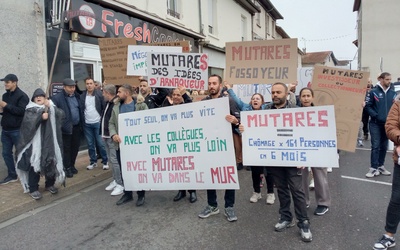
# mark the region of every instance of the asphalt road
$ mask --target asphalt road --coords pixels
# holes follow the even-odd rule
[[[206,191],[198,191],[198,201],[192,205],[186,200],[172,202],[176,191],[147,192],[145,206],[135,208],[135,202],[116,207],[115,203],[119,197],[112,197],[104,189],[108,182],[93,186],[74,195],[38,210],[27,213],[0,225],[0,249],[273,249],[372,249],[373,244],[383,232],[385,216],[391,188],[391,177],[379,176],[373,179],[366,179],[365,175],[368,170],[370,151],[361,149],[353,153],[340,152],[340,169],[335,169],[329,176],[332,198],[332,205],[329,212],[323,216],[313,216],[315,205],[313,194],[309,213],[313,238],[312,243],[305,243],[300,240],[297,226],[280,233],[274,232],[273,228],[279,217],[278,211],[279,207],[278,201],[273,205],[265,205],[265,198],[254,204],[248,202],[252,192],[250,172],[245,170],[239,172],[241,189],[237,191],[235,208],[238,218],[238,222],[228,222],[223,215],[223,191],[217,193],[221,213],[202,220],[196,216],[206,204]],[[385,165],[389,171],[394,170],[390,152]]]

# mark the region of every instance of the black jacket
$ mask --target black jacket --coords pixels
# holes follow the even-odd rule
[[[158,93],[156,94],[150,94],[146,96],[144,102],[148,107],[150,109],[157,108],[162,106],[165,99],[169,93],[169,89],[165,88],[158,88]]]
[[[385,92],[379,84],[375,88],[371,89],[366,98],[366,107],[370,116],[371,116],[371,121],[380,124],[385,124],[387,116],[392,105],[395,100],[396,92],[390,88]]]
[[[114,97],[111,101],[107,102],[105,107],[102,113],[100,128],[100,135],[105,136],[110,136],[109,127],[109,121],[111,117],[112,111],[114,106],[114,102],[117,97]]]
[[[105,103],[104,98],[100,90],[96,89],[95,89],[93,93],[93,94],[95,97],[95,106],[98,113],[101,116],[103,112],[105,107]],[[84,117],[85,107],[86,109],[85,102],[87,94],[87,92],[85,89],[80,96],[80,108],[82,113],[82,117]],[[83,120],[82,122],[84,123],[85,121]]]
[[[29,98],[26,93],[25,93],[18,87],[13,91],[7,91],[2,95],[2,100],[7,103],[3,110],[1,123],[2,129],[8,131],[17,130],[20,128],[27,104],[29,103]]]
[[[67,98],[68,97],[66,92],[64,91],[66,90],[61,90],[63,91],[59,93],[52,97],[52,100],[56,106],[60,109],[64,111],[65,115],[65,118],[62,124],[62,133],[65,134],[72,134],[73,131],[73,127],[71,113],[68,103]],[[79,94],[75,91],[74,95],[78,103],[79,104],[80,102],[80,98]],[[80,125],[82,125],[83,120],[82,113],[81,111],[79,112],[80,116]],[[79,108],[80,110],[80,107],[78,104]]]

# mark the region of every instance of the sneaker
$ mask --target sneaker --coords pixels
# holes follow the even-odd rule
[[[368,139],[368,134],[364,134],[364,140],[367,141]]]
[[[375,176],[379,176],[380,174],[380,173],[377,169],[371,168],[370,168],[368,173],[366,175],[367,178],[371,178]]]
[[[262,198],[261,193],[259,193],[253,192],[253,194],[250,199],[251,204],[252,203],[255,203]]]
[[[93,163],[87,166],[87,170],[91,170],[96,167],[97,167],[97,163]]]
[[[357,144],[359,147],[363,147],[364,146],[363,143],[362,139],[359,139]]]
[[[313,190],[315,186],[314,182],[314,178],[311,178],[309,186],[310,191],[311,190]]]
[[[117,185],[116,181],[115,180],[111,182],[105,189],[107,191],[112,191]]]
[[[378,242],[374,244],[373,250],[385,250],[387,249],[396,246],[394,237],[388,237],[388,236],[384,234]]]
[[[112,196],[114,196],[122,194],[124,191],[124,187],[120,185],[117,184],[111,193]]]
[[[107,164],[103,164],[103,170],[108,170],[109,169],[109,165]]]
[[[378,170],[380,174],[387,176],[391,175],[391,172],[387,171],[389,170],[386,170],[384,166],[379,166],[377,170]]]
[[[35,200],[38,200],[42,198],[42,194],[38,191],[33,191],[35,192],[30,193],[31,197]]]
[[[306,221],[300,222],[298,224],[299,229],[300,227],[300,231],[301,239],[305,242],[311,242],[312,240],[312,234],[310,230],[310,225],[308,220],[304,220]]]
[[[327,172],[330,173],[332,173],[332,168],[330,166],[328,169],[327,167]]]
[[[321,206],[319,204],[314,212],[315,215],[317,215],[321,216],[328,212],[329,210],[330,209],[326,206]]]
[[[273,203],[274,205],[275,197],[274,193],[267,193],[266,204],[272,205]]]
[[[293,227],[295,224],[296,223],[292,220],[290,221],[280,220],[275,226],[275,231],[280,232],[284,231],[287,228]]]
[[[55,186],[52,186],[44,188],[51,193],[54,194],[58,193],[58,188],[54,187]]]
[[[224,214],[227,218],[228,221],[230,222],[237,221],[237,216],[235,215],[234,208],[232,207],[227,207],[226,209],[225,207]]]
[[[209,216],[214,215],[219,213],[219,211],[218,207],[214,207],[209,205],[207,205],[205,209],[198,215],[199,217],[205,219],[203,218],[208,218]]]
[[[0,185],[7,184],[12,182],[16,182],[18,179],[17,177],[13,178],[14,177],[7,176],[4,180],[0,181]]]

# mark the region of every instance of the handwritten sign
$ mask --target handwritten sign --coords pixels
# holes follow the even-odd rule
[[[146,76],[147,74],[147,52],[171,52],[182,53],[182,47],[155,46],[148,46],[128,45],[127,64],[127,75]]]
[[[291,83],[296,82],[297,78],[297,66],[298,62],[297,43],[297,39],[276,39],[274,40],[253,41],[239,42],[232,42],[226,43],[226,68],[225,79],[232,84],[248,84],[257,83],[272,84],[276,82]]]
[[[205,90],[208,79],[208,58],[207,54],[201,53],[155,53],[153,52],[148,54],[147,60],[148,70],[148,78],[150,86],[152,87],[175,88],[179,86],[183,86],[187,89]]]
[[[279,109],[255,111],[241,112],[241,122],[245,128],[242,138],[243,144],[243,161],[244,165],[257,166],[281,166],[334,167],[338,167],[335,115],[333,106],[320,106],[318,107],[283,109]]]
[[[322,105],[335,105],[336,122],[338,145],[339,149],[351,152],[355,152],[357,137],[363,109],[362,104],[365,98],[366,89],[368,82],[369,72],[350,70],[339,68],[316,66],[313,72],[312,88],[314,91],[314,103],[319,106]]]
[[[172,190],[195,189],[239,189],[239,185],[235,160],[231,125],[225,119],[226,114],[229,114],[229,106],[228,97],[211,100],[156,109],[119,114],[119,131],[122,142],[120,146],[121,152],[121,165],[125,190]]]
[[[127,68],[127,55],[128,45],[136,45],[136,40],[132,38],[99,38],[98,40],[101,56],[104,75],[104,80],[108,83],[119,85],[126,84],[139,85],[138,77],[134,76],[129,76],[126,74]]]
[[[190,43],[190,41],[184,40],[186,41],[181,41],[165,42],[151,43],[147,45],[152,46],[167,46],[178,47],[182,47],[182,52],[185,53],[190,53],[192,50],[192,46]]]

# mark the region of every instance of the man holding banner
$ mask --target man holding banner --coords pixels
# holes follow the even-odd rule
[[[203,219],[208,217],[219,213],[216,190],[207,190],[207,196],[208,204],[206,207],[198,216]],[[211,75],[208,80],[208,86],[209,96],[202,100],[207,100],[211,99],[224,97],[222,93],[222,80],[221,76],[217,75]],[[233,208],[235,200],[235,190],[225,190],[225,194],[224,198],[225,202],[225,215],[228,221],[232,222],[237,220],[237,217]],[[239,125],[240,111],[234,101],[229,97],[230,115],[226,116],[228,122],[232,123],[232,130],[236,129]]]

